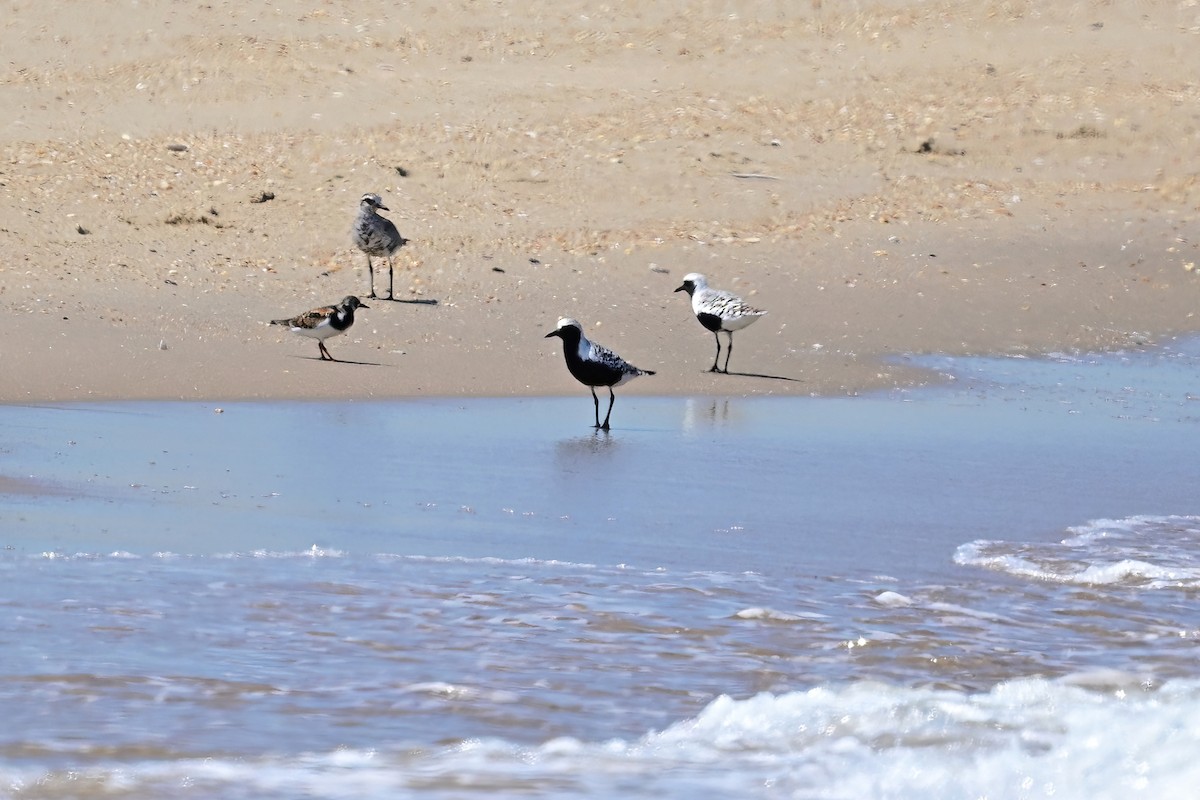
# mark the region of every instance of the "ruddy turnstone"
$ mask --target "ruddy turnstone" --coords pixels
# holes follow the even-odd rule
[[[324,340],[336,335],[343,333],[353,325],[355,309],[369,308],[355,296],[347,296],[336,305],[322,307],[308,311],[292,318],[272,320],[269,324],[287,326],[296,334],[318,339],[320,359],[335,361],[325,346]]]
[[[380,195],[368,193],[362,196],[357,217],[352,228],[352,238],[355,246],[366,254],[370,276],[370,291],[369,298],[377,298],[374,286],[374,276],[372,256],[387,258],[389,272],[389,294],[386,299],[394,299],[393,284],[393,267],[392,256],[409,241],[401,236],[393,222],[378,214],[378,210],[390,210],[383,204]]]
[[[739,297],[728,292],[710,288],[703,274],[691,273],[684,277],[683,284],[674,291],[685,291],[690,295],[693,312],[704,328],[712,332],[716,340],[717,350],[713,365],[709,371],[728,373],[728,365],[732,350],[732,332],[745,328],[767,312],[748,305]],[[728,344],[724,369],[718,367],[721,348],[718,332],[727,332]]]
[[[587,339],[579,322],[569,318],[560,318],[555,329],[543,338],[557,337],[563,340],[563,348],[567,367],[572,376],[591,390],[595,408],[595,427],[606,431],[610,429],[609,420],[615,399],[613,387],[623,385],[634,378],[645,375],[655,375],[654,371],[640,369],[628,363],[612,351]],[[610,402],[605,419],[601,424],[598,413],[599,401],[594,389],[598,386],[607,386],[610,392]]]

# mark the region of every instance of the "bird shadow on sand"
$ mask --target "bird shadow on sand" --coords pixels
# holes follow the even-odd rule
[[[367,299],[398,303],[402,304],[419,305],[436,306],[440,304],[437,299],[433,299],[415,298],[411,299],[389,298],[376,297]]]
[[[314,358],[310,356],[295,355],[291,357],[312,361],[324,361],[329,363],[333,363],[363,366],[376,366],[378,367],[387,366],[379,362],[374,362],[360,361],[349,359],[337,358],[332,360],[319,358]]]
[[[715,374],[733,376],[795,382],[805,382],[801,379],[784,376],[756,373],[729,371],[731,372],[710,373]]]

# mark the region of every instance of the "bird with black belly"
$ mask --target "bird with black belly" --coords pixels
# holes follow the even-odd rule
[[[555,330],[547,334],[545,338],[557,337],[562,340],[567,368],[573,377],[591,390],[595,409],[595,428],[606,431],[610,430],[610,417],[615,400],[614,387],[622,385],[639,376],[654,375],[654,371],[640,369],[628,363],[612,351],[587,339],[579,322],[570,318],[560,318]],[[597,386],[608,387],[610,394],[610,403],[603,423],[599,417],[599,401],[595,391]]]
[[[748,326],[768,312],[749,305],[741,298],[729,292],[709,287],[704,275],[697,273],[689,273],[675,292],[686,291],[690,297],[693,313],[705,329],[713,333],[716,340],[716,355],[710,372],[728,372],[729,361],[732,351],[732,333]],[[726,332],[728,339],[724,369],[718,367],[721,350],[719,332]]]

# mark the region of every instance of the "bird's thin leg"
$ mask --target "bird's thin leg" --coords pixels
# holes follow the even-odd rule
[[[326,360],[327,356],[332,361],[332,357],[329,354],[322,341],[318,340],[319,353],[321,360]]]
[[[615,399],[615,395],[611,386],[609,387],[610,395],[610,403],[603,424],[598,427],[603,430],[607,431],[610,429],[609,420]]]
[[[388,261],[389,277],[389,291],[388,300],[394,300],[394,290],[393,267],[393,260],[390,255],[387,260]]]
[[[370,280],[370,291],[369,298],[377,298],[374,287],[374,278],[373,265],[369,254],[367,257]]]
[[[728,345],[726,351],[726,358],[724,370],[725,374],[728,374],[729,370],[729,361],[732,351],[732,331],[728,331]]]
[[[600,423],[598,413],[598,399],[594,390],[594,387],[589,387],[593,397],[595,410],[595,427],[600,429]]]
[[[718,372],[720,371],[718,366],[721,349],[718,332],[714,332],[714,338],[716,342],[716,348],[717,348],[713,366],[708,370],[711,372]]]

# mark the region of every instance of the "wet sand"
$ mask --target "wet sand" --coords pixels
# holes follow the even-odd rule
[[[217,2],[190,7],[162,0],[87,5],[20,1],[3,22],[6,56],[0,88],[0,308],[6,319],[0,402],[125,399],[201,400],[578,394],[553,343],[541,339],[561,314],[579,318],[595,339],[660,375],[627,386],[627,395],[841,394],[918,384],[931,376],[886,359],[896,353],[1023,353],[1123,347],[1195,329],[1198,114],[1196,8],[1172,3],[1042,5],[1034,3],[661,3],[648,8],[567,2],[511,8],[470,3],[416,3],[389,18],[390,7],[310,0],[279,6]],[[397,297],[407,302],[374,301],[350,333],[329,343],[343,364],[319,363],[314,344],[265,323],[367,289],[365,258],[349,246],[348,231],[360,194],[379,191],[409,244],[397,257]],[[771,312],[738,336],[732,377],[709,375],[713,344],[673,288],[692,270]]]

